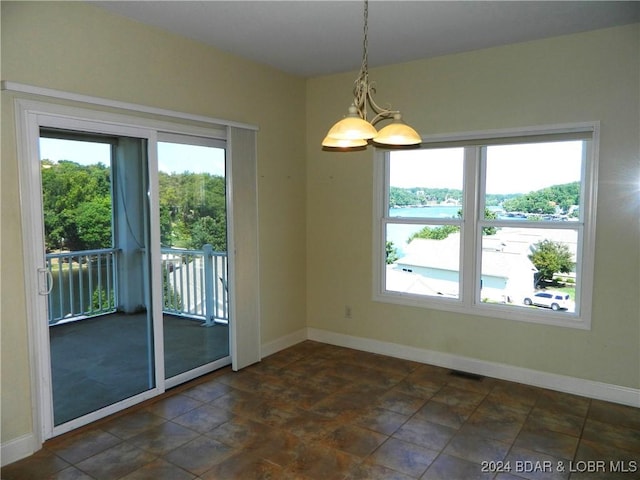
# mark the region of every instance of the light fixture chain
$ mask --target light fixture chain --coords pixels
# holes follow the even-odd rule
[[[368,69],[368,0],[364,0],[364,4],[363,51],[362,61],[359,74],[354,83],[354,104],[357,110],[358,114],[362,119],[367,120],[367,98],[370,94],[369,90]]]
[[[368,0],[365,0],[364,5],[364,16],[363,39],[363,67],[365,71],[368,71]]]
[[[373,96],[376,92],[375,85],[369,82],[368,61],[368,0],[364,0],[363,54],[361,68],[358,76],[355,81],[354,92],[354,104],[360,117],[368,122],[367,104],[369,104],[376,115],[370,123],[374,124],[380,119],[393,117],[393,115],[399,112],[386,108],[381,107],[373,100]]]

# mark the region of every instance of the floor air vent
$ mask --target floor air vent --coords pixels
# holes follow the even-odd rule
[[[484,376],[471,373],[457,370],[450,370],[450,375],[463,378],[470,380],[481,381],[484,379]]]

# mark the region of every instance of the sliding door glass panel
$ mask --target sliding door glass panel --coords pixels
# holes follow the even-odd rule
[[[146,152],[146,142],[142,139],[97,136],[75,132],[42,130],[40,141],[42,196],[46,257],[52,288],[48,296],[48,318],[50,343],[54,425],[60,425],[148,390],[155,387],[154,374],[148,251],[149,242]]]
[[[204,139],[189,138],[184,141],[158,142],[158,158],[159,200],[162,262],[165,377],[171,378],[203,366],[229,355],[229,316],[225,155],[225,149],[211,144]]]

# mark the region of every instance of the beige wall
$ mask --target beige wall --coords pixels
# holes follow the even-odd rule
[[[447,133],[600,120],[601,133],[592,331],[547,326],[372,302],[372,152],[340,154],[321,151],[319,144],[327,130],[347,108],[355,73],[335,75],[309,80],[307,94],[307,218],[308,326],[338,333],[633,388],[640,388],[640,247],[640,188],[639,149],[640,37],[638,24],[373,69],[370,73],[378,88],[377,100],[402,110],[405,119],[423,134]],[[353,319],[344,319],[345,304],[351,305]]]
[[[258,125],[258,169],[259,235],[261,290],[262,342],[267,343],[305,327],[305,181],[305,81],[219,51],[110,14],[81,2],[61,3],[2,2],[2,79],[27,84]],[[2,220],[2,303],[2,443],[31,432],[31,422],[27,327],[21,258],[22,245],[12,104],[6,91],[3,95],[1,184]]]

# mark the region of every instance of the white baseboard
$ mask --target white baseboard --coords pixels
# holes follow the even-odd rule
[[[632,388],[572,377],[482,360],[386,342],[336,333],[313,328],[307,328],[307,338],[320,342],[389,356],[476,374],[525,384],[592,398],[636,407],[640,407],[640,389]]]
[[[39,450],[41,446],[37,441],[33,434],[29,433],[16,438],[0,445],[0,466],[4,466],[27,457]]]
[[[263,358],[290,347],[296,344],[304,341],[308,339],[308,333],[307,328],[304,328],[268,343],[261,345],[261,354]]]

